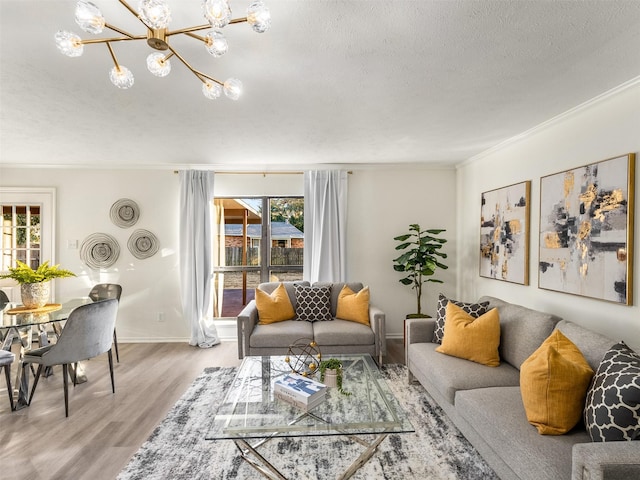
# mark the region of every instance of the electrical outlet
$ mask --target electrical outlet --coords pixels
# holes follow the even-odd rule
[[[164,312],[158,312],[157,315],[157,321],[160,323],[164,323],[165,321],[165,317]]]

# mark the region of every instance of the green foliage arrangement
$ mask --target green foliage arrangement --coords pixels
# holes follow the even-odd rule
[[[447,265],[441,263],[440,259],[446,259],[448,255],[440,251],[447,240],[436,236],[447,230],[441,229],[433,229],[421,230],[420,224],[410,224],[408,233],[395,237],[394,240],[402,242],[394,249],[406,251],[393,260],[395,271],[402,272],[407,275],[398,281],[416,290],[417,306],[417,313],[408,315],[409,318],[423,316],[421,309],[422,285],[427,282],[443,283],[440,279],[431,278],[438,268],[447,269]]]
[[[320,377],[320,381],[323,382],[325,377],[325,373],[327,369],[332,369],[336,370],[337,386],[339,392],[347,396],[351,395],[351,392],[346,392],[343,388],[342,364],[340,360],[335,358],[331,358],[326,360],[322,360],[319,365]]]
[[[60,269],[58,265],[49,266],[48,260],[43,263],[35,270],[23,262],[17,261],[17,267],[13,268],[9,268],[9,273],[0,275],[0,279],[4,279],[9,278],[14,280],[20,284],[37,283],[45,282],[55,278],[70,277],[75,275],[74,273],[68,270]]]

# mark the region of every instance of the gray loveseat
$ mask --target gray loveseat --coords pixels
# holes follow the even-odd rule
[[[640,441],[592,442],[584,426],[580,424],[567,434],[556,436],[540,435],[534,426],[528,423],[519,387],[519,367],[553,331],[556,327],[578,347],[595,372],[603,356],[615,341],[555,316],[506,302],[493,297],[483,297],[478,302],[489,301],[489,308],[497,307],[500,316],[501,334],[499,351],[501,362],[500,367],[491,367],[436,352],[437,343],[432,343],[435,319],[413,319],[406,322],[406,357],[410,381],[419,381],[502,479],[539,480],[586,480],[607,479],[626,480],[640,478]]]
[[[345,283],[315,282],[312,287],[331,286],[331,312],[334,320],[326,321],[306,321],[290,320],[264,325],[259,324],[259,315],[254,299],[241,311],[237,318],[238,351],[239,357],[267,355],[285,355],[290,345],[303,338],[312,339],[318,344],[322,353],[326,358],[328,354],[348,354],[353,353],[370,354],[381,365],[383,356],[386,352],[385,331],[385,314],[377,307],[369,305],[369,326],[351,321],[335,318],[339,293]],[[293,283],[309,286],[309,282],[283,282],[290,300],[295,310],[297,304]],[[280,282],[261,283],[258,288],[270,294],[279,286]],[[363,287],[362,283],[346,283],[355,292],[360,291]]]

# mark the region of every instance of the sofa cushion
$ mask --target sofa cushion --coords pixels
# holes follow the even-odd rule
[[[320,321],[332,320],[332,316],[330,307],[331,291],[331,287],[313,287],[298,285],[294,286],[297,305],[295,311],[296,320],[307,321],[311,322]]]
[[[286,320],[292,320],[296,315],[285,288],[282,282],[270,295],[258,288],[255,293],[256,307],[258,311],[259,325],[265,325]]]
[[[369,288],[365,287],[358,292],[354,292],[345,284],[339,294],[337,305],[336,318],[350,321],[354,321],[369,326],[369,305],[370,297]]]
[[[589,436],[583,428],[576,428],[564,435],[550,436],[539,435],[536,429],[527,422],[519,386],[509,387],[485,388],[460,391],[455,396],[456,411],[470,427],[477,432],[490,447],[510,468],[522,480],[555,480],[572,478],[572,448],[575,443],[589,442]]]
[[[321,351],[323,345],[375,345],[375,335],[372,329],[368,326],[355,322],[338,319],[328,322],[316,322],[312,324],[314,339],[319,346]]]
[[[593,371],[578,348],[558,330],[555,330],[531,356],[520,367],[520,383],[522,398],[528,421],[535,426],[541,435],[561,435],[571,430],[581,419],[588,387],[593,376]]]
[[[342,288],[346,285],[354,292],[359,292],[363,288],[363,284],[360,282],[316,282],[311,286],[316,287],[329,287],[331,290],[331,313],[333,317],[337,317],[337,310],[338,298]]]
[[[445,333],[441,345],[435,350],[441,353],[469,360],[496,368],[500,363],[498,352],[498,348],[500,340],[500,324],[498,312],[495,308],[476,319],[449,301],[446,308]]]
[[[597,370],[605,354],[616,342],[609,338],[574,323],[564,320],[560,320],[556,326],[562,333],[578,347],[593,370]]]
[[[484,365],[463,359],[446,355],[436,352],[438,344],[426,342],[408,345],[408,355],[416,369],[421,370],[427,378],[431,381],[433,388],[437,389],[452,405],[456,392],[461,390],[500,386],[519,386],[519,371],[512,366],[503,362],[497,367],[488,367]]]
[[[287,347],[296,343],[297,340],[304,339],[313,339],[313,331],[312,324],[308,322],[301,322],[293,320],[290,320],[266,325],[256,325],[253,330],[249,340],[250,347],[255,348],[266,348],[283,347],[282,355],[287,354]]]
[[[263,291],[270,294],[271,293],[282,284],[286,290],[292,305],[295,311],[297,305],[295,295],[295,285],[309,286],[311,284],[307,281],[287,281],[281,282],[265,282],[258,285],[258,288]]]
[[[436,316],[436,320],[433,343],[441,344],[444,333],[444,327],[446,316],[446,307],[449,302],[453,303],[475,318],[479,317],[487,312],[487,308],[490,302],[476,303],[470,303],[449,299],[440,292],[437,305]]]
[[[534,310],[518,305],[508,303],[496,297],[480,297],[479,302],[489,301],[489,308],[498,308],[500,319],[501,337],[499,351],[501,360],[509,363],[519,369],[521,364],[534,352],[551,333],[560,318],[554,315]]]
[[[604,356],[595,376],[587,395],[585,414],[585,424],[592,440],[599,441],[640,440],[640,355],[621,342],[613,346]]]

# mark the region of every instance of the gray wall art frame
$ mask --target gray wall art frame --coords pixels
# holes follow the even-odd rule
[[[529,247],[530,225],[530,197],[531,181],[525,181],[482,193],[481,198],[480,241],[480,265],[479,270],[480,276],[525,285],[529,285]]]
[[[558,291],[632,306],[633,275],[635,154],[630,153],[543,177],[540,181],[539,265],[538,288]]]

